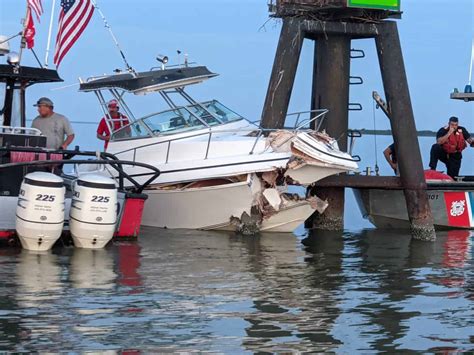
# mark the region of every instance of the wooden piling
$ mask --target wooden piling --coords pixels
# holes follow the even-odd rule
[[[386,98],[391,112],[391,118],[390,122],[396,147],[401,180],[403,186],[413,237],[417,239],[432,241],[436,239],[432,216],[426,191],[427,186],[425,181],[421,156],[406,74],[398,30],[396,23],[388,21],[377,25],[379,34],[376,38],[376,45]]]
[[[313,73],[312,109],[328,109],[329,111],[321,127],[332,137],[337,139],[340,150],[347,151],[348,112],[349,96],[350,62],[351,37],[343,35],[319,36],[315,42],[314,64]],[[344,230],[344,208],[345,198],[344,188],[327,187],[314,189],[315,194],[329,203],[328,207],[323,214],[315,213],[313,220],[313,228],[328,230]]]
[[[299,24],[299,19],[295,18],[285,18],[283,22],[270,80],[264,105],[261,123],[261,128],[283,128],[284,126],[294,82],[304,37]]]
[[[347,151],[347,139],[350,68],[350,39],[375,38],[385,91],[392,115],[391,124],[398,155],[401,179],[405,194],[413,235],[415,239],[435,240],[433,220],[428,202],[420,152],[399,37],[396,23],[384,20],[391,17],[400,17],[401,13],[397,11],[364,10],[347,8],[345,2],[341,0],[338,4],[320,0],[287,0],[277,2],[273,16],[283,18],[283,24],[262,115],[261,126],[265,128],[282,128],[284,125],[304,37],[317,41],[313,78],[312,109],[321,108],[329,109],[329,113],[323,126],[330,135],[337,139],[341,150]],[[322,186],[312,191],[329,202],[329,207],[323,215],[314,214],[314,222],[308,226],[321,229],[338,230],[343,229],[344,189],[339,186]],[[361,21],[365,17],[367,21]]]

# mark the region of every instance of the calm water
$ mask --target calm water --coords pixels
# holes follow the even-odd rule
[[[372,352],[381,351],[474,350],[474,233],[464,231],[439,233],[436,243],[415,242],[402,232],[363,231],[358,233],[320,233],[310,236],[268,234],[257,237],[243,237],[232,234],[205,232],[175,232],[146,228],[139,242],[117,243],[97,252],[63,247],[41,256],[13,248],[1,250],[0,303],[0,349],[17,351],[70,350],[218,351],[228,353],[302,351]]]

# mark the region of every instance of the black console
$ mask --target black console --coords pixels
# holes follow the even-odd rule
[[[24,167],[16,167],[0,170],[0,195],[7,196],[17,196],[19,192],[20,186],[24,175],[34,170],[32,168]],[[35,147],[42,148],[46,147],[46,137],[34,135],[18,134],[0,133],[0,147],[5,148],[9,148],[14,151],[14,147]],[[11,163],[11,155],[9,149],[0,151],[0,164]]]

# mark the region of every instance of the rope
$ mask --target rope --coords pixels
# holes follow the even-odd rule
[[[374,99],[373,102],[373,120],[374,138],[374,142],[375,162],[375,172],[377,177],[379,175],[378,156],[377,158],[378,150],[377,140],[376,121],[376,104]]]
[[[97,4],[97,0],[92,0],[92,4],[99,14],[104,24],[104,26],[109,32],[115,45],[117,48],[124,62],[127,69],[130,73],[135,74],[135,73],[134,69],[130,66],[125,56],[124,52],[123,52],[119,43],[113,32],[111,27],[108,22],[101,10]]]

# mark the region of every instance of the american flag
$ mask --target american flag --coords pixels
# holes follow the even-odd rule
[[[28,5],[30,9],[34,12],[38,21],[39,23],[40,21],[40,17],[43,13],[42,1],[40,0],[28,0]]]
[[[61,10],[59,20],[59,27],[56,41],[56,45],[54,58],[54,62],[58,68],[64,57],[85,29],[90,20],[94,11],[94,6],[91,0],[61,0]]]

